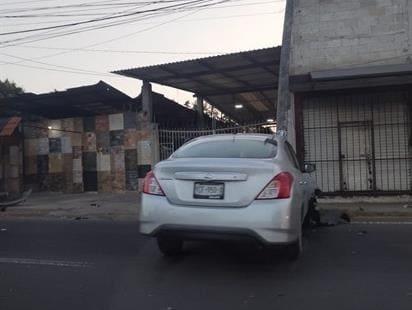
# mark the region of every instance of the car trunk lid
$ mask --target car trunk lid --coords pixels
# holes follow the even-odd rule
[[[157,165],[155,169],[155,174],[165,194],[170,202],[177,205],[186,205],[210,207],[244,207],[250,204],[256,197],[263,188],[274,176],[277,169],[273,159],[243,159],[230,158],[226,159],[214,158],[179,158],[162,162]],[[203,198],[195,193],[195,186],[200,187],[201,190],[216,189],[220,190],[223,186],[223,195],[213,195],[213,191],[209,198]]]

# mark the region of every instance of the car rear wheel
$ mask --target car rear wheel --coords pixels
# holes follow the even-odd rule
[[[168,256],[176,256],[182,253],[183,249],[183,240],[175,238],[167,237],[161,236],[163,237],[157,237],[157,242],[159,250],[161,251],[163,255]]]
[[[308,211],[305,217],[303,225],[303,228],[306,229],[310,228],[314,226],[319,226],[320,222],[320,214],[316,207],[317,201],[315,197],[312,197],[309,202],[309,206]]]

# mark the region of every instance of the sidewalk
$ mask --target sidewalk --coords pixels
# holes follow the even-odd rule
[[[0,212],[0,220],[10,218],[15,218],[28,219],[32,218],[43,219],[71,219],[75,220],[92,219],[119,220],[129,220],[133,221],[137,220],[139,209],[139,194],[135,192],[117,193],[92,193],[70,194],[44,192],[39,193],[33,193],[26,202],[20,205],[7,208],[6,212]],[[412,221],[412,200],[408,197],[384,197],[382,198],[358,198],[354,199],[334,198],[325,198],[319,199],[318,206],[325,221],[336,221],[342,213],[348,214],[352,221]]]
[[[0,219],[15,218],[27,219],[31,218],[54,219],[78,219],[76,220],[91,219],[122,220],[137,220],[139,205],[138,193],[134,192],[128,192],[119,194],[111,193],[92,193],[70,194],[43,192],[39,193],[33,193],[26,202],[20,205],[7,208],[5,212],[0,212]]]
[[[401,222],[412,221],[412,202],[411,197],[404,197],[386,197],[346,199],[342,198],[322,199],[318,199],[318,208],[321,212],[338,213],[346,213],[354,221],[403,221]]]

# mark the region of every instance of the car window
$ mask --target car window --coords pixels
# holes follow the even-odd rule
[[[277,146],[273,143],[266,143],[262,140],[242,139],[237,139],[220,140],[214,140],[197,141],[186,145],[177,150],[173,156],[177,158],[193,158],[191,157],[200,158],[272,158],[276,156],[277,152]]]
[[[299,162],[297,158],[296,154],[293,148],[290,144],[291,143],[286,142],[286,153],[287,153],[289,158],[291,162],[295,167],[296,169],[300,170],[300,167]]]

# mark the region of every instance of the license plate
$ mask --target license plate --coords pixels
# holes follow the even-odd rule
[[[224,199],[224,183],[213,183],[209,182],[205,183],[200,182],[196,182],[194,185],[194,198],[197,199],[216,199],[214,200]]]

